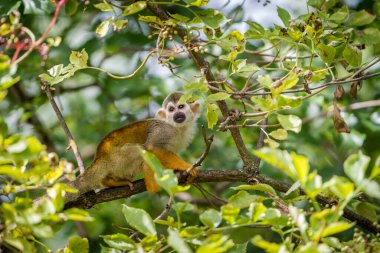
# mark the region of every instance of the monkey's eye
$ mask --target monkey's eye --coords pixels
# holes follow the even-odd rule
[[[171,112],[173,112],[175,109],[175,107],[171,106],[170,106],[168,110]]]
[[[184,107],[184,105],[182,104],[178,106],[179,109],[183,109]]]

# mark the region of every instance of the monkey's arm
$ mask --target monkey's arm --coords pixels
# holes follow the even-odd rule
[[[167,150],[156,148],[149,148],[147,150],[155,155],[160,161],[164,167],[170,169],[183,171],[188,169],[192,167],[192,164],[186,162],[182,160],[182,159],[172,152]]]

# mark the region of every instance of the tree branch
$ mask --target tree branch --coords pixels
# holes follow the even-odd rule
[[[208,62],[198,53],[193,50],[189,50],[189,46],[186,42],[185,44],[188,48],[188,52],[195,64],[202,73],[210,86],[217,87],[217,83],[215,78],[211,70]],[[233,139],[240,155],[243,161],[245,168],[257,170],[258,168],[253,168],[253,162],[249,153],[244,143],[239,130],[240,129],[232,128],[228,130],[230,131]],[[152,11],[153,14],[163,20],[167,20],[170,18],[167,14],[162,7],[154,4],[148,4],[148,8]],[[227,118],[229,115],[229,110],[227,105],[225,101],[217,101],[217,105],[218,105],[221,111],[224,118]],[[184,28],[177,26],[175,28],[178,34],[182,41],[188,35],[186,30]],[[212,93],[216,93],[217,91],[211,90]]]
[[[198,171],[197,177],[193,179],[193,183],[224,182],[241,182],[253,184],[260,183],[269,185],[279,192],[287,192],[292,185],[285,182],[278,181],[265,176],[252,173],[247,173],[246,171],[237,169],[232,169],[230,170],[208,170]],[[133,190],[131,190],[129,186],[110,188],[103,189],[96,193],[94,191],[88,192],[80,196],[75,200],[65,204],[65,209],[76,207],[77,208],[89,209],[95,205],[101,203],[129,197],[136,194],[146,191],[146,187],[143,179],[133,182]],[[360,215],[345,207],[343,216],[347,219],[358,224],[365,229],[373,233],[380,233],[380,228],[371,221],[365,217]],[[325,206],[326,205],[331,206],[337,204],[337,200],[318,195],[317,201]],[[180,184],[186,183],[187,179],[186,173],[181,173],[178,180]],[[300,194],[305,194],[302,190]]]
[[[69,142],[69,147],[72,148],[74,154],[76,158],[80,172],[82,175],[84,172],[84,165],[79,150],[69,129],[68,128],[66,123],[52,95],[50,88],[50,86],[42,81],[41,82],[41,86],[42,88],[45,92],[59,120],[64,131]]]

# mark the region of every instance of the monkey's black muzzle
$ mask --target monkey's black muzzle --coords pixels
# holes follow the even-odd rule
[[[178,112],[174,114],[173,118],[176,123],[182,123],[186,120],[186,116],[185,114],[181,112]]]

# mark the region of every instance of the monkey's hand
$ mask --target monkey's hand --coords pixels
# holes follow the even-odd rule
[[[187,184],[191,184],[193,181],[198,175],[198,171],[197,166],[192,165],[191,167],[186,170],[186,174],[188,175],[187,178]]]
[[[186,174],[187,172],[190,176],[194,177],[197,177],[198,172],[197,167],[198,166],[192,165],[191,167],[186,170]]]

